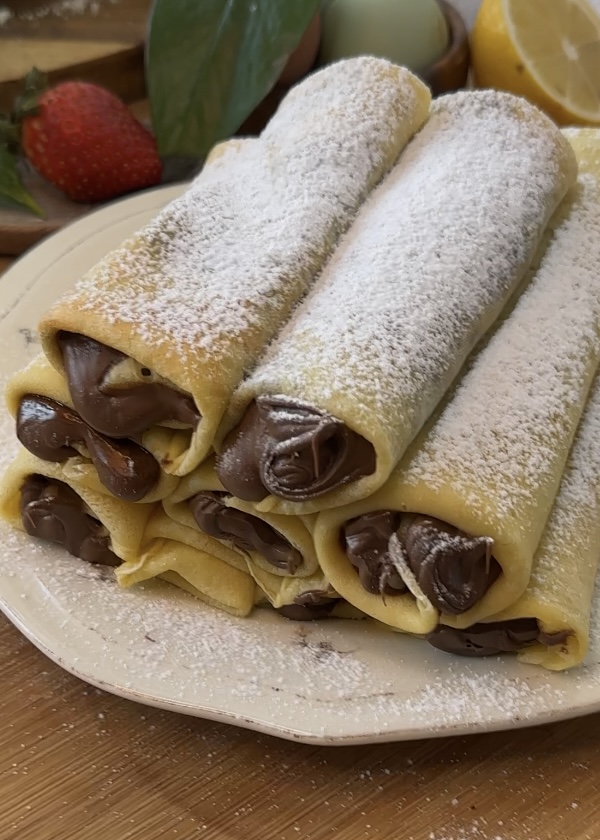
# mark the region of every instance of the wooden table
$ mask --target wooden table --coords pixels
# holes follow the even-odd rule
[[[318,748],[294,744],[226,726],[147,708],[94,689],[59,669],[32,646],[0,614],[0,840],[273,840],[363,840],[600,840],[600,715],[523,731],[368,747]],[[0,273],[12,262],[0,256]]]

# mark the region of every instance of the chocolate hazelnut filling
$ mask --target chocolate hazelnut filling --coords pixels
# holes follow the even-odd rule
[[[281,615],[291,620],[298,621],[309,621],[322,619],[327,617],[332,610],[339,599],[330,597],[325,593],[316,590],[312,590],[303,593],[295,598],[293,603],[279,608],[276,611]]]
[[[389,540],[393,534],[397,534],[405,554],[407,563],[423,593],[442,614],[456,615],[465,612],[481,600],[501,573],[501,567],[491,554],[492,544],[490,539],[483,537],[472,537],[449,525],[431,517],[387,511],[377,511],[366,514],[348,522],[343,529],[342,536],[346,555],[358,573],[364,589],[372,594],[397,595],[407,592],[407,588],[389,550]]]
[[[60,544],[71,554],[93,564],[116,566],[122,562],[111,550],[109,538],[102,524],[87,512],[83,501],[72,489],[62,482],[37,475],[30,475],[25,481],[21,489],[20,511],[25,530],[32,536]]]
[[[347,557],[357,571],[363,588],[369,593],[385,596],[392,596],[408,592],[407,587],[397,570],[388,552],[389,538],[399,529],[401,514],[390,511],[375,511],[349,521],[343,528],[343,540]]]
[[[122,353],[99,342],[77,333],[60,332],[57,338],[73,403],[81,418],[96,430],[111,437],[133,437],[158,424],[175,422],[185,427],[195,429],[200,419],[200,414],[191,397],[161,382],[141,382],[128,386],[118,386],[107,381],[111,369],[128,358]],[[152,376],[152,372],[146,368],[141,368],[141,375]]]
[[[158,482],[160,475],[160,467],[152,455],[133,441],[111,439],[95,431],[73,410],[58,401],[38,395],[26,395],[21,401],[17,415],[16,425],[18,438],[25,448],[42,460],[54,462],[63,462],[80,453],[73,447],[77,444],[85,446],[97,471],[100,482],[116,497],[129,501],[138,501],[144,498]]]
[[[256,551],[272,565],[293,575],[302,564],[303,560],[301,553],[281,534],[260,518],[228,506],[221,500],[228,494],[216,492],[201,492],[189,500],[189,507],[196,522],[201,530],[217,539],[230,541],[244,552]]]
[[[495,622],[475,624],[465,630],[440,625],[426,637],[431,645],[443,651],[464,656],[480,657],[517,652],[537,643],[547,646],[563,645],[570,634],[568,630],[550,634],[544,633],[540,628],[535,618],[519,618]]]
[[[501,574],[501,567],[492,555],[492,541],[484,537],[471,537],[458,529],[436,519],[424,516],[413,516],[402,533],[402,537],[409,564],[421,589],[435,607],[443,614],[456,615],[464,613],[478,603]]]
[[[240,425],[226,438],[222,452],[217,461],[217,472],[226,489],[238,498],[250,501],[260,501],[270,494],[289,501],[303,501],[316,498],[342,485],[374,473],[376,466],[376,455],[372,444],[334,417],[296,400],[280,397],[260,396],[250,405]]]

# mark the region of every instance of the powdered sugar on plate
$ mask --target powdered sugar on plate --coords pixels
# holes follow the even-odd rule
[[[501,727],[564,705],[566,693],[560,684],[552,685],[545,674],[511,673],[504,663],[495,662],[496,673],[489,674],[489,664],[458,661],[431,651],[421,641],[379,631],[366,623],[333,620],[311,625],[289,622],[263,609],[250,620],[231,618],[158,581],[126,591],[117,589],[111,570],[95,568],[1,526],[3,540],[0,555],[0,600],[35,639],[67,668],[97,684],[139,700],[211,717],[233,718],[279,734],[299,733],[308,740],[349,737],[362,734],[365,740],[385,739],[398,731],[435,735],[462,727],[485,728],[492,718]]]

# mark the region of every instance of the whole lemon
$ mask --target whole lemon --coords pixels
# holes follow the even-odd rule
[[[418,72],[424,71],[443,55],[448,46],[449,34],[446,18],[436,0],[330,0],[324,8],[322,26],[321,63],[329,63],[343,58],[361,55],[371,55],[386,58]]]

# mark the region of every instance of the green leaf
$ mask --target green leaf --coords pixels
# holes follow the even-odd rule
[[[43,212],[35,200],[26,189],[22,182],[17,166],[17,156],[9,150],[7,146],[0,146],[0,201],[6,206],[12,208],[17,207],[21,209],[26,209],[43,218]]]
[[[272,88],[281,74],[287,59],[297,46],[320,4],[320,0],[154,0],[150,24],[147,54],[147,80],[155,135],[161,155],[203,158],[215,143],[233,134]]]

